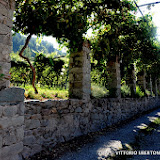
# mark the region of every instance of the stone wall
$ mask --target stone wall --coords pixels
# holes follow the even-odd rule
[[[9,54],[11,53],[12,39],[11,30],[12,26],[12,22],[14,6],[14,0],[0,0],[0,74],[4,74],[3,80],[0,81],[0,90],[8,87],[9,85],[9,80],[8,80],[10,77],[9,73],[10,67],[10,58]]]
[[[0,91],[0,160],[21,160],[21,153],[23,149],[24,129],[24,90],[16,88],[9,88],[11,89],[6,89],[2,91]]]
[[[126,99],[116,99],[113,98],[109,99],[94,99],[87,102],[83,100],[76,100],[72,99],[68,100],[62,100],[58,101],[54,100],[53,101],[49,100],[44,102],[34,101],[29,101],[25,103],[26,108],[25,113],[25,130],[24,145],[23,156],[27,157],[36,153],[49,146],[55,146],[57,143],[66,141],[78,136],[86,134],[90,132],[97,131],[107,126],[111,126],[112,125],[128,119],[140,113],[154,108],[160,106],[160,99],[156,98],[131,99],[130,98]]]

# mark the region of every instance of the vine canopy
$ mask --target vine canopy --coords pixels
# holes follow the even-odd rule
[[[112,0],[44,0],[17,0],[16,3],[15,18],[13,30],[16,32],[21,32],[25,34],[46,35],[51,35],[59,39],[63,38],[63,41],[70,40],[69,48],[76,48],[80,49],[79,47],[83,42],[83,35],[91,26],[88,20],[93,12],[97,14],[97,15],[101,15],[107,8],[113,9],[118,8],[122,8],[122,6],[132,7],[128,1]]]

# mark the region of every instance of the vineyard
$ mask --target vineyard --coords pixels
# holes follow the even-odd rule
[[[151,15],[144,15],[141,17],[135,17],[138,10],[135,1],[109,2],[101,1],[98,3],[83,1],[84,2],[76,1],[74,3],[67,1],[61,1],[58,3],[47,1],[27,1],[24,3],[19,0],[15,14],[15,19],[13,28],[14,32],[29,34],[28,38],[26,41],[23,49],[22,42],[20,50],[11,54],[11,85],[24,87],[26,90],[26,98],[43,98],[47,97],[44,92],[39,95],[34,94],[34,90],[31,89],[31,84],[33,84],[33,77],[35,77],[35,83],[38,88],[44,88],[44,90],[53,91],[58,89],[64,91],[64,96],[56,96],[57,98],[67,98],[69,95],[68,91],[70,83],[69,78],[69,58],[71,53],[75,53],[81,51],[83,42],[88,39],[90,48],[91,70],[91,96],[96,98],[105,97],[116,97],[117,87],[122,97],[135,97],[154,96],[159,94],[158,88],[160,84],[159,80],[160,50],[160,44],[156,37],[156,28],[153,23]],[[39,50],[27,48],[25,51],[27,44],[33,34],[38,36],[43,35],[51,35],[56,37],[60,43],[68,47],[68,53],[62,55],[56,52],[48,53],[44,46]],[[23,58],[18,57],[18,53],[23,50],[24,51],[24,55],[32,61],[29,65]],[[119,64],[119,69],[113,67],[112,63]],[[55,97],[58,93],[59,92],[54,92],[49,98]],[[87,31],[92,30],[92,35],[88,37]],[[33,69],[35,67],[36,75],[34,75]],[[118,71],[120,75],[115,75]],[[30,65],[34,66],[31,70]],[[31,38],[32,42],[29,46],[34,42]],[[115,74],[111,73],[115,71]]]

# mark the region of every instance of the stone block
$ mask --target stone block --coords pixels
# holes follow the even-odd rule
[[[0,35],[0,43],[2,43],[6,45],[9,45],[11,48],[12,44],[12,37],[10,32],[9,34],[5,35]]]
[[[31,148],[30,148],[26,146],[24,146],[22,154],[24,158],[29,158],[27,157],[31,156]]]
[[[35,136],[31,135],[30,136],[24,137],[24,138],[23,142],[25,146],[31,146],[36,143],[36,139]]]
[[[21,102],[18,106],[17,114],[21,116],[25,115],[24,114],[25,106],[24,102]]]
[[[79,107],[75,109],[76,114],[77,113],[81,113],[83,111],[81,107]]]
[[[83,71],[81,67],[75,67],[74,69],[74,67],[70,69],[70,73],[79,73],[77,74],[83,73]]]
[[[9,27],[10,28],[12,28],[13,22],[12,20],[5,16],[0,14],[0,23],[5,25]],[[2,31],[1,29],[0,34]],[[9,30],[9,32],[10,32],[10,31]]]
[[[1,91],[0,92],[0,102],[23,102],[24,100],[24,89],[14,87],[12,88],[8,88]]]
[[[12,156],[8,155],[8,157],[5,157],[0,160],[22,160],[22,157],[21,156],[17,154],[18,155],[10,155]]]
[[[32,146],[31,155],[33,155],[40,152],[41,150],[42,152],[42,146],[37,144],[35,144]]]
[[[23,148],[23,144],[21,141],[20,143],[14,144],[10,146],[3,147],[0,151],[0,153],[1,157],[5,158],[6,157],[9,155],[12,156],[12,155],[16,155],[21,152],[22,152]]]
[[[15,144],[17,139],[16,138],[16,133],[14,129],[12,128],[13,129],[4,130],[3,135],[2,145],[5,146],[9,146],[13,144]]]
[[[30,119],[36,119],[40,120],[42,118],[41,114],[36,114],[31,116],[30,115]]]
[[[7,16],[4,20],[3,18],[3,23],[1,23],[0,24],[0,29],[2,33],[2,30],[5,34],[6,33],[6,35],[4,34],[2,35],[6,36],[9,34],[11,34],[11,27],[10,27],[5,24],[4,23],[7,23],[6,19],[7,21]],[[1,34],[0,36],[2,36]]]
[[[55,130],[56,127],[57,129],[58,123],[58,119],[56,118],[52,118],[48,120],[48,122],[47,129],[51,130]]]
[[[71,114],[66,115],[64,116],[64,120],[66,123],[67,124],[73,126],[73,120],[74,122],[73,115]]]
[[[25,123],[27,129],[33,129],[41,127],[40,126],[40,121],[35,119],[28,119],[30,120],[26,120]]]
[[[1,73],[2,73],[6,75],[8,75],[11,65],[10,63],[4,62],[0,62],[0,67],[1,65],[0,72]]]
[[[1,80],[0,83],[0,91],[5,88],[8,88],[10,84],[10,81],[5,79],[3,80]],[[5,75],[5,77],[10,77],[9,73],[8,75]]]
[[[0,54],[1,52],[0,57],[0,62],[10,62],[11,58],[10,60],[11,47],[12,46],[10,46],[0,43]],[[1,33],[1,32],[0,30],[0,34],[4,34],[6,33]]]
[[[0,106],[0,118],[2,116],[3,110],[3,106]]]
[[[16,129],[16,134],[17,142],[23,141],[24,135],[24,127],[23,126]]]
[[[4,129],[10,127],[12,124],[11,120],[5,117],[4,117],[0,119],[0,129]]]
[[[2,135],[0,135],[0,150],[2,147],[2,145],[3,141],[2,143],[3,138],[2,140]]]
[[[10,120],[12,120],[12,126],[16,127],[17,126],[22,126],[24,123],[24,116],[16,116],[18,117],[14,117]]]
[[[17,106],[16,105],[14,106],[7,106],[3,107],[3,116],[8,117],[12,117],[16,115],[17,111]]]
[[[41,122],[41,126],[44,127],[48,126],[48,120],[44,119],[42,119]]]
[[[1,14],[7,17],[8,15],[8,9],[4,7],[4,6],[1,2],[0,5],[0,14]]]

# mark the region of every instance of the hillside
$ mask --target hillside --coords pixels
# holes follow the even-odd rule
[[[58,55],[64,55],[67,53],[62,53],[64,52],[58,50],[55,48],[54,47],[52,43],[50,43],[47,41],[42,40],[42,42],[38,44],[37,44],[36,40],[37,42],[37,38],[32,37],[32,39],[31,39],[29,44],[27,50],[29,56],[33,57],[35,56],[35,52],[42,52],[46,54],[51,54],[53,52],[58,52]],[[20,50],[23,46],[25,42],[26,39],[27,38],[19,33],[18,33],[14,35],[12,39],[13,45],[13,52],[15,52],[15,53]]]

